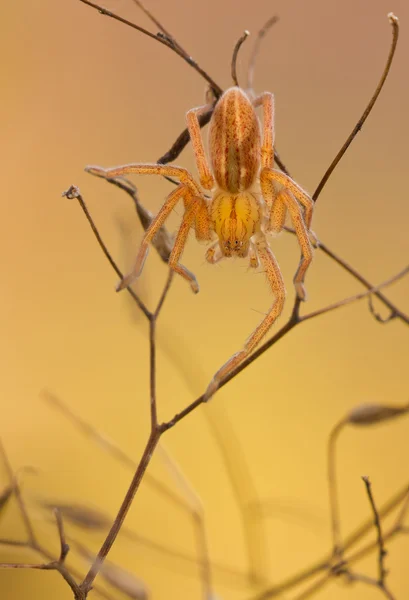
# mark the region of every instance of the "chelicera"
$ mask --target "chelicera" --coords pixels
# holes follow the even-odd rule
[[[296,293],[301,300],[305,300],[304,278],[312,259],[312,233],[310,229],[314,203],[309,195],[289,176],[274,168],[274,96],[267,91],[253,99],[241,87],[235,86],[227,90],[216,103],[209,127],[209,143],[210,165],[206,157],[198,118],[209,106],[194,108],[187,113],[187,121],[199,176],[200,185],[186,169],[171,165],[137,163],[106,169],[91,165],[85,169],[94,175],[108,179],[131,174],[168,176],[178,179],[179,184],[168,196],[145,234],[132,271],[118,284],[117,291],[126,288],[141,274],[151,241],[179,201],[183,201],[185,210],[169,261],[169,267],[187,280],[195,294],[200,290],[195,277],[180,261],[190,229],[194,228],[197,240],[212,243],[206,253],[206,260],[213,264],[227,257],[236,256],[248,259],[251,267],[263,266],[274,297],[270,310],[245,342],[243,349],[232,356],[215,374],[205,394],[207,400],[216,391],[222,380],[256,348],[283,310],[286,292],[279,266],[269,245],[267,234],[282,231],[288,211],[301,248],[302,257],[294,279]],[[263,127],[255,111],[260,105],[263,111]],[[212,192],[209,200],[203,190]]]

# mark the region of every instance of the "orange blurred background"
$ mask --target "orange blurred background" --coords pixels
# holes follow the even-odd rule
[[[74,0],[3,3],[1,46],[2,131],[1,160],[3,175],[1,234],[3,272],[1,298],[1,435],[15,469],[32,464],[39,474],[21,476],[38,536],[57,551],[57,532],[37,503],[44,498],[63,503],[81,502],[115,516],[132,474],[80,433],[70,422],[41,399],[41,390],[49,389],[80,415],[112,438],[132,457],[138,460],[149,431],[149,394],[147,322],[124,294],[114,294],[117,278],[101,252],[77,203],[61,197],[62,190],[78,184],[106,243],[124,270],[130,268],[143,232],[127,195],[82,171],[86,164],[109,166],[135,161],[153,162],[167,150],[184,127],[186,110],[203,102],[206,85],[199,75],[167,48]],[[278,2],[216,2],[146,0],[147,6],[222,88],[231,86],[230,63],[233,46],[245,28],[253,34],[239,53],[239,79],[244,82],[248,57],[258,29],[274,13],[281,19],[264,41],[257,63],[255,88],[275,92],[277,148],[298,183],[312,192],[368,102],[385,64],[392,36],[386,15],[391,11],[400,17],[401,33],[395,61],[376,107],[318,200],[313,228],[320,239],[377,285],[404,267],[409,253],[407,173],[409,126],[408,34],[409,6],[406,0]],[[241,574],[248,570],[248,556],[236,497],[228,473],[234,471],[242,502],[262,501],[266,513],[255,534],[259,574],[271,585],[307,566],[327,552],[331,544],[326,469],[326,446],[330,430],[349,409],[362,402],[407,403],[408,336],[403,322],[377,323],[363,301],[299,326],[218,393],[209,405],[198,409],[164,437],[164,444],[203,503],[211,560],[239,572],[230,575],[214,570],[214,593],[221,598],[249,599],[264,585],[251,587]],[[177,277],[158,323],[158,395],[160,420],[167,420],[202,393],[215,371],[242,345],[272,301],[264,277],[248,271],[245,261],[225,261],[213,267],[204,262],[204,249],[191,237],[182,261],[195,273],[202,289],[197,296]],[[341,527],[345,535],[372,514],[360,475],[370,475],[379,505],[407,481],[408,421],[404,419],[374,428],[346,431],[339,444]],[[200,598],[203,592],[198,568],[119,537],[109,558],[140,576],[155,598]],[[127,528],[194,557],[197,552],[192,521],[144,481],[127,520]],[[357,282],[317,250],[307,281],[309,300],[304,313],[362,290]],[[1,599],[71,598],[73,594],[57,574],[38,571],[0,571]],[[408,539],[401,537],[388,547],[389,584],[399,600],[409,592],[407,567]],[[300,254],[294,237],[283,235],[271,243],[287,282],[288,302],[280,324],[288,317],[294,294],[291,282]],[[166,278],[167,270],[152,250],[136,290],[152,309]],[[172,187],[162,179],[134,178],[143,204],[155,213]],[[372,599],[381,594],[361,583],[349,588],[334,582],[316,597]],[[106,0],[106,6],[156,33],[146,16],[129,0]],[[1,538],[25,535],[15,505],[1,511]],[[159,452],[148,470],[185,497]],[[408,279],[385,292],[407,314]],[[67,525],[67,530],[96,552],[104,535],[84,532]],[[37,561],[35,555],[0,547],[0,561]],[[362,561],[358,569],[376,578],[376,555]],[[176,162],[196,172],[190,146]],[[181,208],[169,221],[171,231],[178,226]],[[73,563],[85,570],[87,565],[72,556]],[[0,470],[4,487],[8,477]]]

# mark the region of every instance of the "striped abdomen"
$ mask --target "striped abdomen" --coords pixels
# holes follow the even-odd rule
[[[210,123],[209,140],[209,149],[213,173],[219,188],[234,193],[248,189],[255,180],[260,164],[260,124],[253,106],[244,91],[237,87],[233,87],[226,91],[222,96],[216,106]]]

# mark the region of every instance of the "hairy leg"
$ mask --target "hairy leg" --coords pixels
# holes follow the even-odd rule
[[[263,266],[275,298],[270,310],[265,317],[246,341],[243,349],[234,355],[216,372],[205,393],[205,400],[208,401],[218,388],[222,380],[234,370],[256,347],[265,336],[273,324],[282,312],[285,299],[285,288],[280,269],[264,235],[259,233],[255,241],[255,246],[259,257]]]
[[[298,297],[305,302],[306,299],[306,292],[304,286],[305,275],[313,257],[313,252],[308,230],[307,229],[305,224],[300,206],[292,194],[284,190],[279,195],[277,200],[283,203],[287,208],[290,214],[299,243],[302,255],[300,261],[299,266],[293,280]]]
[[[166,165],[142,163],[132,163],[116,167],[105,169],[101,167],[92,165],[85,168],[85,171],[93,175],[106,179],[111,179],[117,177],[131,174],[148,175],[158,175],[178,178],[180,182],[189,187],[193,196],[201,196],[200,189],[192,176],[186,169],[171,165]]]
[[[201,203],[202,199],[200,198],[194,198],[185,212],[178,232],[174,244],[172,251],[169,258],[169,267],[182,276],[185,280],[189,282],[192,290],[195,294],[199,292],[199,287],[195,275],[178,262],[183,252],[189,232]]]
[[[129,287],[141,274],[149,249],[149,245],[155,235],[163,224],[178,202],[183,196],[190,195],[190,191],[185,184],[180,184],[177,188],[170,193],[158,213],[155,217],[146,231],[133,267],[130,273],[126,275],[122,281],[117,286],[116,290],[119,291]]]
[[[188,128],[194,152],[200,180],[201,184],[204,189],[209,190],[214,186],[214,179],[207,160],[204,148],[201,129],[198,120],[198,116],[209,109],[212,105],[207,105],[189,110],[186,116],[188,125]]]
[[[254,107],[263,106],[263,144],[261,150],[261,160],[262,168],[272,168],[274,163],[274,143],[275,139],[274,116],[274,97],[272,93],[268,92],[264,92],[253,101]]]
[[[260,181],[264,196],[263,185],[266,190],[271,186],[274,181],[280,184],[291,192],[304,208],[304,220],[308,230],[310,230],[313,211],[314,203],[310,196],[291,178],[287,175],[275,169],[271,169],[263,168],[260,174]]]

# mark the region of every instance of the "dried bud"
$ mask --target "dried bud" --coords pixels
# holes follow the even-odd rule
[[[406,414],[409,410],[409,405],[399,406],[393,406],[373,404],[361,404],[354,408],[346,417],[346,422],[355,425],[372,425],[372,424],[388,420]]]
[[[57,503],[45,502],[41,504],[46,508],[53,509],[58,509],[65,520],[79,527],[92,530],[99,530],[108,528],[113,521],[103,513],[98,510],[94,509],[82,504],[63,504]]]

